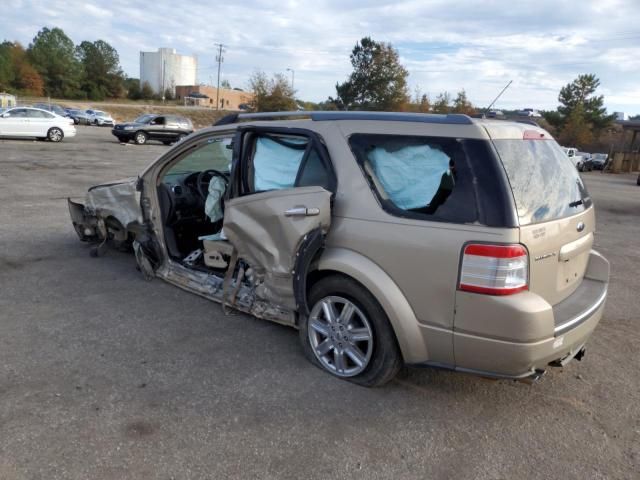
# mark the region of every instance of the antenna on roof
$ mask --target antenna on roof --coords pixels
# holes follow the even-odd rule
[[[506,86],[505,86],[491,103],[485,110],[485,112],[486,114],[497,101],[511,84],[513,81],[514,80],[510,80]]]

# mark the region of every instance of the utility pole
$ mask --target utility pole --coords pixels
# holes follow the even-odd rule
[[[293,91],[294,89],[295,71],[295,70],[291,68],[287,68],[286,71],[290,71],[291,73],[291,85]]]
[[[165,86],[166,66],[166,59],[164,59],[164,52],[163,55],[163,60],[162,79],[162,100],[164,105],[165,99],[165,94],[166,90]]]
[[[219,102],[220,75],[221,69],[221,64],[224,60],[223,55],[223,44],[221,43],[216,44],[218,47],[218,53],[216,57],[216,60],[218,64],[217,80],[216,103],[216,110],[219,110],[220,105]]]

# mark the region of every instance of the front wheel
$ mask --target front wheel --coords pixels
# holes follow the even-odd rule
[[[139,131],[138,133],[137,131],[134,137],[135,143],[139,145],[142,145],[146,143],[148,139],[148,135],[144,132],[143,131]]]
[[[47,137],[51,142],[59,142],[63,139],[64,135],[61,129],[57,127],[53,127],[48,130]]]
[[[300,340],[306,356],[314,364],[334,375],[364,386],[377,386],[385,384],[396,375],[402,364],[402,360],[395,336],[385,312],[373,296],[362,286],[351,278],[339,275],[331,275],[320,280],[312,287],[309,295],[310,315],[300,319]]]

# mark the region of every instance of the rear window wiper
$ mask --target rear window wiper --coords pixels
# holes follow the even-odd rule
[[[573,208],[583,204],[584,203],[582,199],[569,203],[569,207],[571,207]]]

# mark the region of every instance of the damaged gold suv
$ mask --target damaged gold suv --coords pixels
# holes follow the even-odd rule
[[[466,116],[363,112],[281,112],[274,114],[242,114],[225,117],[213,127],[198,131],[159,158],[136,179],[91,187],[84,205],[69,201],[70,215],[80,240],[96,242],[95,255],[109,244],[133,249],[140,270],[148,278],[159,277],[175,285],[238,310],[299,329],[302,348],[312,362],[333,375],[370,387],[388,382],[403,364],[440,367],[494,377],[520,379],[539,377],[549,365],[561,365],[584,354],[584,345],[602,316],[609,279],[609,262],[592,249],[595,219],[591,198],[571,162],[547,132],[531,124],[470,118]]]

